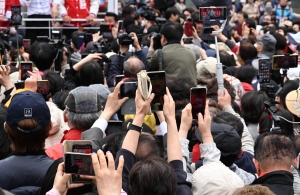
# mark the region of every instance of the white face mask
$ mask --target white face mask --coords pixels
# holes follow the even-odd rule
[[[290,1],[286,4],[290,6],[292,3],[292,1]]]
[[[257,44],[256,42],[254,45],[256,49],[258,45]]]
[[[141,21],[141,26],[144,27],[146,23],[146,21],[144,20]]]
[[[8,33],[12,35],[16,33],[16,31],[15,27],[10,27],[10,32]]]

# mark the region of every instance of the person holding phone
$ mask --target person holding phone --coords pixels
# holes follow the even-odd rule
[[[17,0],[1,0],[0,3],[0,26],[3,27],[10,27],[10,20],[7,19],[10,19],[11,13],[11,7],[12,5],[19,6],[20,6],[20,2]]]

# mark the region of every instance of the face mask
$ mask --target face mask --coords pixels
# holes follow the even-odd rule
[[[9,33],[13,35],[14,33],[15,35],[16,31],[15,27],[10,27],[10,32]]]
[[[118,6],[118,9],[121,10],[122,8],[122,6]]]
[[[257,44],[256,42],[254,45],[256,49],[258,45]]]
[[[144,27],[146,23],[145,20],[142,20],[141,22],[141,26]]]
[[[286,4],[290,6],[292,3],[292,1],[290,1]]]

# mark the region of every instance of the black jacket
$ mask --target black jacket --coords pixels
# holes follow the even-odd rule
[[[294,195],[293,182],[293,174],[287,171],[283,171],[281,170],[279,171],[274,171],[267,174],[261,177],[260,177],[253,182],[252,185],[259,184],[265,186],[267,186],[271,191],[277,195]]]

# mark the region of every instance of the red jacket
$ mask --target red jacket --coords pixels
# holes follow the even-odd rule
[[[65,134],[61,140],[61,143],[53,146],[45,150],[46,153],[51,159],[56,160],[63,157],[63,149],[62,144],[64,140],[81,140],[81,133],[83,132],[82,130],[74,129],[70,129],[69,131],[65,131],[64,134]]]
[[[11,6],[13,5],[17,6],[21,6],[19,0],[0,0],[0,2],[3,2],[1,1],[5,2],[4,13],[11,10]],[[10,26],[10,22],[8,21],[2,22],[4,21],[0,21],[0,27],[8,27]],[[0,7],[0,10],[4,8]],[[0,14],[1,16],[1,12]],[[4,15],[5,18],[5,14]],[[0,4],[1,6],[1,3]]]
[[[89,14],[90,8],[90,0],[66,0],[64,5],[68,13],[68,17],[69,15],[72,19],[81,18],[86,18],[90,13]],[[83,22],[71,22],[71,25],[66,23],[63,25],[68,26],[76,26],[78,27],[90,25],[89,23]]]

